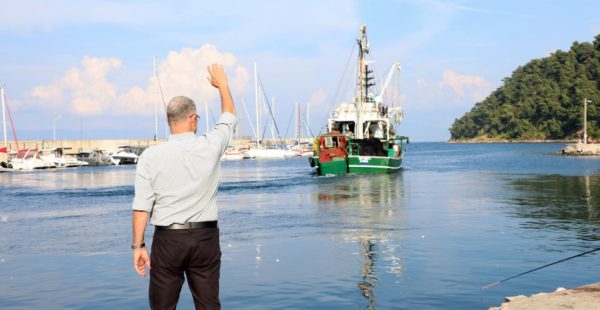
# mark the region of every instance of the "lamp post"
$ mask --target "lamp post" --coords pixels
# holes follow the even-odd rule
[[[61,115],[59,115],[53,119],[53,141],[55,148],[56,146],[56,121],[60,119],[61,119]]]
[[[587,107],[590,102],[591,104],[591,101],[586,98],[584,98],[584,117],[583,121],[584,125],[583,132],[583,143],[586,144],[587,144],[588,137],[587,134]]]

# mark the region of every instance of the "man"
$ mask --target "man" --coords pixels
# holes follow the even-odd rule
[[[167,116],[171,134],[166,143],[149,148],[139,157],[136,173],[132,223],[133,229],[133,267],[139,275],[146,276],[146,266],[150,271],[149,298],[151,309],[175,309],[178,301],[185,274],[197,309],[220,309],[219,292],[220,262],[221,255],[217,223],[218,211],[215,199],[220,171],[220,160],[226,149],[237,122],[234,104],[229,90],[227,78],[222,65],[214,64],[208,68],[210,83],[220,92],[222,114],[214,129],[200,137],[196,137],[198,116],[194,102],[190,99],[182,96],[171,99],[167,108]],[[145,247],[144,235],[149,216],[155,228],[150,258]]]

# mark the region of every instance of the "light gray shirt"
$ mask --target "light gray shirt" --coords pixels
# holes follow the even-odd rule
[[[237,124],[237,118],[232,114],[227,112],[222,114],[214,129],[202,136],[197,136],[192,132],[170,135],[166,143],[150,147],[143,152],[137,163],[135,183],[135,195],[132,206],[133,210],[150,212],[152,225],[165,226],[176,223],[211,221],[218,219],[218,210],[215,199],[218,188],[220,169],[220,160],[226,149]]]

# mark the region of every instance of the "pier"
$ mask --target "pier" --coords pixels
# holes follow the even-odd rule
[[[555,292],[547,293],[540,293],[527,297],[523,295],[515,296],[506,298],[504,303],[499,307],[493,307],[489,310],[517,310],[542,309],[546,310],[571,309],[597,309],[600,299],[600,283],[596,283],[576,288],[570,289],[559,288]]]
[[[579,143],[567,144],[565,146],[560,152],[562,155],[577,156],[600,156],[600,144],[588,144],[581,142],[577,142]]]
[[[51,148],[58,147],[66,149],[65,153],[70,155],[79,153],[81,151],[98,149],[100,150],[111,151],[119,149],[122,146],[133,146],[146,147],[158,144],[164,143],[166,140],[138,139],[116,139],[114,140],[58,140],[54,142],[50,140],[29,140],[19,141],[18,148],[14,142],[8,143],[7,147],[9,151],[17,151],[17,149],[23,149],[36,148],[40,149],[45,148]]]
[[[65,149],[65,154],[72,155],[77,154],[82,151],[87,151],[96,149],[110,152],[117,150],[122,146],[143,147],[147,147],[160,144],[165,143],[166,139],[160,139],[156,140],[150,139],[106,139],[102,140],[57,140],[54,142],[51,140],[20,140],[17,147],[16,143],[12,142],[7,142],[7,149],[11,152],[15,152],[19,149],[39,148],[37,149],[59,147]],[[288,138],[279,140],[265,139],[261,141],[261,145],[268,147],[283,143],[286,145],[292,144],[299,140],[293,138]],[[255,139],[241,138],[230,141],[230,145],[239,146],[247,145],[252,146],[256,145]],[[301,138],[300,143],[312,143],[313,138]],[[6,153],[0,153],[1,156],[6,156]],[[3,161],[1,157],[0,161]]]

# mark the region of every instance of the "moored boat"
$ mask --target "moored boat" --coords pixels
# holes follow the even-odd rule
[[[144,147],[124,146],[120,146],[121,150],[114,152],[108,156],[111,164],[116,165],[133,165],[137,164],[139,157],[146,148]]]
[[[40,150],[40,156],[42,160],[50,166],[54,166],[58,168],[63,168],[76,167],[87,166],[88,164],[87,162],[78,160],[75,156],[67,155],[65,153],[66,148],[57,147],[55,148],[48,148]]]
[[[395,71],[401,69],[398,63],[393,63],[379,94],[375,94],[369,90],[374,85],[366,56],[369,52],[369,48],[366,36],[366,24],[360,28],[358,43],[359,48],[358,63],[359,67],[357,97],[354,98],[352,103],[342,103],[333,111],[328,119],[327,133],[319,135],[315,141],[315,148],[313,156],[309,158],[310,165],[315,168],[318,175],[336,175],[350,173],[366,174],[391,173],[401,169],[405,146],[408,141],[407,137],[397,135],[394,124],[398,124],[402,121],[403,113],[401,108],[383,102],[384,95]]]
[[[77,157],[78,160],[81,161],[87,162],[89,166],[105,166],[110,164],[111,163],[109,158],[108,155],[106,155],[104,151],[96,149],[93,150],[80,152]]]
[[[26,171],[37,169],[41,169],[56,168],[56,165],[45,161],[41,158],[39,151],[36,149],[21,149],[15,156],[9,160],[7,167],[14,170],[21,171],[25,170]]]
[[[230,160],[239,160],[243,159],[244,154],[239,150],[234,147],[228,147],[222,157],[221,160],[229,161]]]

